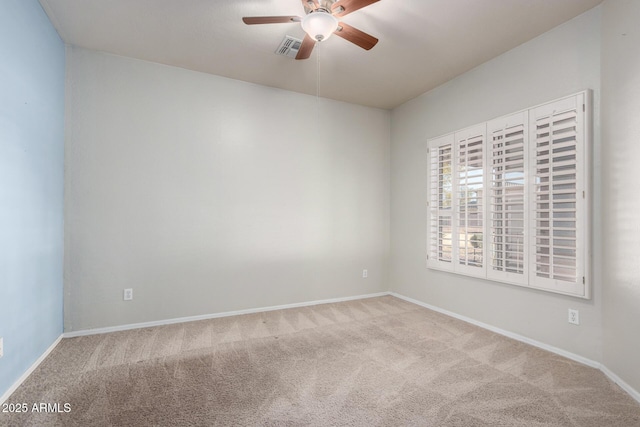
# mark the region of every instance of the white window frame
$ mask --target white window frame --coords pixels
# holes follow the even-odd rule
[[[429,181],[427,187],[428,202],[427,207],[427,267],[464,275],[587,299],[591,299],[590,272],[591,243],[590,228],[590,183],[592,131],[591,105],[592,95],[590,89],[521,111],[435,138],[427,140],[428,170]],[[544,115],[572,108],[577,112],[576,126],[576,251],[575,282],[536,276],[536,198],[534,194],[536,167],[535,153],[536,147],[536,120]],[[492,188],[492,164],[494,153],[491,146],[494,132],[520,124],[524,126],[524,238],[523,271],[517,273],[492,269],[492,223],[490,203]],[[484,163],[483,180],[483,268],[460,265],[458,238],[458,221],[460,194],[458,167],[459,141],[474,134],[483,133],[484,137],[483,159]],[[448,144],[452,147],[451,172],[452,183],[451,234],[452,254],[450,262],[439,260],[434,251],[434,221],[438,211],[433,206],[434,201],[432,168],[432,151]]]

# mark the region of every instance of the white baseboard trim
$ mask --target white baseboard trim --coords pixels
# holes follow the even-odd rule
[[[195,321],[224,317],[272,311],[276,310],[293,308],[340,302],[377,297],[390,295],[390,291],[354,296],[304,302],[258,308],[208,314],[162,320],[100,328],[88,329],[63,333],[63,338],[69,338],[99,334],[143,328]]]
[[[529,338],[473,319],[423,302],[394,292],[388,292],[393,296],[426,308],[463,321],[499,334],[537,347],[600,370],[610,379],[617,384],[633,398],[640,403],[640,393],[621,379],[614,373],[601,363],[567,351]]]
[[[35,370],[42,362],[54,349],[56,347],[63,337],[61,334],[49,347],[31,366],[0,398],[0,404],[3,404],[17,389]]]
[[[472,324],[499,334],[534,346],[568,358],[575,361],[579,362],[591,367],[600,368],[600,363],[576,354],[567,351],[526,337],[476,320],[417,300],[392,292],[391,295],[429,309]]]
[[[603,365],[601,365],[600,368],[601,371],[614,382],[629,394],[633,398],[640,403],[640,393],[620,378],[613,372],[610,369]]]

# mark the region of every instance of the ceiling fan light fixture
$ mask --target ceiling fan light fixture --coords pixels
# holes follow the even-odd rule
[[[318,42],[326,40],[335,32],[338,27],[338,20],[330,13],[323,9],[319,8],[314,11],[306,15],[302,20],[301,25],[304,31],[312,38]]]

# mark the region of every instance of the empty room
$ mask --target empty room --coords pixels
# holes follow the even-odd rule
[[[0,0],[0,426],[640,426],[640,197],[633,178],[640,164],[640,1],[631,0]]]

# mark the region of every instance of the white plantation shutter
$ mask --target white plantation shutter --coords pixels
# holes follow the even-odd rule
[[[454,166],[453,161],[454,156],[453,149],[453,134],[430,141],[428,145],[429,168],[428,237],[428,266],[448,270],[453,270],[453,171]]]
[[[590,121],[590,92],[587,91],[437,138],[428,141],[428,218],[427,247],[428,267],[590,299],[588,259],[590,255],[588,196]]]
[[[488,196],[489,218],[489,235],[488,240],[489,262],[487,278],[525,285],[528,279],[527,270],[526,222],[528,214],[527,210],[526,171],[526,158],[528,118],[527,111],[494,120],[487,124],[490,187]]]
[[[456,238],[454,243],[455,253],[454,259],[455,265],[454,270],[461,273],[485,277],[484,260],[484,195],[485,167],[484,163],[485,125],[480,125],[460,131],[455,133],[455,177],[454,184],[456,189],[455,194],[455,217],[454,230]]]
[[[529,282],[531,286],[574,295],[587,296],[585,281],[586,230],[587,230],[585,197],[586,193],[586,159],[584,93],[530,110],[530,167],[532,200],[531,207],[532,217],[530,223],[531,247],[530,263],[531,267]]]

